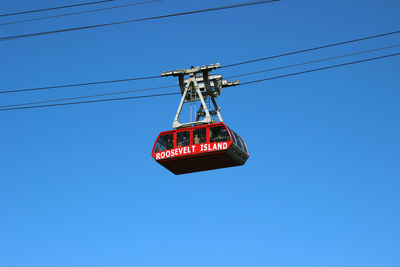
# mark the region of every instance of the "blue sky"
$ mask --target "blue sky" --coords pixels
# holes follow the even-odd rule
[[[250,157],[245,166],[179,176],[171,174],[151,158],[151,148],[159,132],[170,129],[179,100],[177,96],[27,110],[0,112],[0,265],[10,267],[97,266],[254,266],[295,267],[377,266],[394,267],[400,265],[400,185],[399,56],[386,59],[224,90],[218,101],[225,123],[243,137],[249,147]],[[0,91],[62,84],[158,75],[163,71],[219,62],[224,65],[366,36],[398,30],[400,3],[393,1],[294,1],[286,0],[277,3],[89,30],[0,42]],[[0,26],[0,37],[151,16],[230,4],[240,1],[189,1],[165,0],[157,3],[87,15],[10,26]],[[176,84],[173,77],[133,82],[0,95],[0,105]],[[397,44],[400,36],[393,36],[215,71],[226,76]],[[241,82],[398,52],[398,47],[390,50],[318,64],[240,78]],[[2,0],[1,13],[63,5],[62,0]],[[161,93],[178,91],[177,87],[153,92]],[[3,23],[18,18],[0,18]]]

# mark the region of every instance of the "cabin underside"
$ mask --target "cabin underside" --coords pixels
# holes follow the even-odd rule
[[[233,145],[226,151],[224,151],[213,154],[206,154],[167,160],[161,161],[157,161],[162,165],[170,171],[176,175],[209,170],[231,167],[243,165],[246,161],[249,156]]]

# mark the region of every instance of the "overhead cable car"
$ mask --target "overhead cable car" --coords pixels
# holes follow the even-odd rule
[[[181,90],[182,98],[173,122],[173,130],[161,132],[157,138],[152,151],[152,157],[160,164],[176,175],[182,174],[229,167],[239,166],[245,163],[249,156],[247,145],[239,135],[232,130],[223,122],[220,110],[216,103],[215,98],[220,95],[223,87],[234,86],[240,83],[238,81],[230,82],[223,80],[221,75],[209,75],[209,71],[221,67],[218,63],[214,65],[205,66],[182,70],[163,72],[160,76],[177,76]],[[179,122],[179,118],[183,105],[187,103],[190,103],[191,119],[193,121],[184,123]],[[219,118],[219,122],[214,119],[215,115]],[[212,111],[210,102],[215,106]],[[198,110],[196,104],[200,102],[200,106]],[[185,79],[186,74],[190,77]]]

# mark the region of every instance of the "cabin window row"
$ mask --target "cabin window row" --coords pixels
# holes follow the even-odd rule
[[[175,133],[162,135],[159,137],[155,147],[154,152],[158,152],[180,147],[199,144],[211,142],[221,142],[230,141],[229,131],[223,126],[218,126],[216,127],[206,128],[202,128],[191,130],[183,131],[179,131]]]

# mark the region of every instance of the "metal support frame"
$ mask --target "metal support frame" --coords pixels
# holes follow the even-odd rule
[[[237,81],[229,82],[225,80],[222,80],[222,75],[209,75],[210,72],[215,69],[220,68],[220,63],[193,68],[162,72],[161,76],[165,77],[170,76],[177,76],[182,96],[182,97],[173,121],[173,128],[175,129],[197,125],[213,123],[217,121],[212,117],[217,115],[219,122],[223,121],[222,116],[220,112],[221,108],[217,104],[215,99],[221,94],[223,86],[224,87],[234,86],[240,83]],[[179,122],[179,117],[184,104],[189,102],[191,105],[191,109],[190,120],[193,120],[192,116],[197,108],[196,104],[199,100],[201,104],[196,114],[195,120],[193,121],[183,123]],[[211,110],[211,104],[208,108],[205,100],[210,99],[215,109]],[[184,76],[190,76],[187,78]]]

